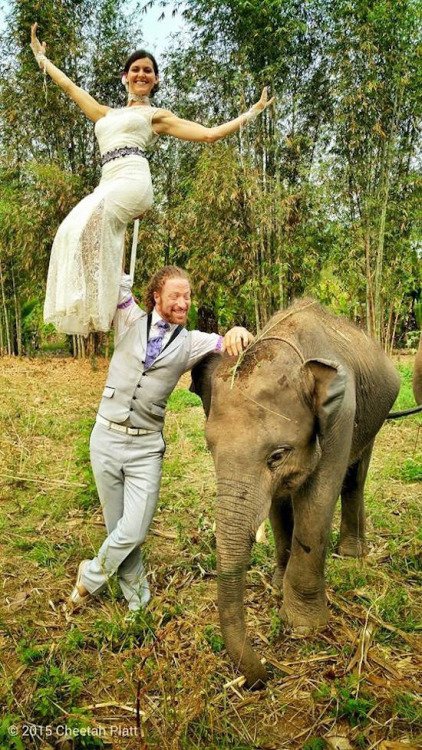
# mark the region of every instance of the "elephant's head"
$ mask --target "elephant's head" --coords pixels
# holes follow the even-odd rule
[[[250,551],[258,527],[268,515],[272,501],[277,498],[290,496],[307,481],[319,462],[322,444],[329,434],[330,424],[340,406],[345,390],[344,370],[332,363],[316,360],[303,361],[289,346],[270,341],[256,343],[244,354],[238,370],[234,371],[236,360],[228,356],[212,355],[193,368],[191,389],[200,395],[207,415],[206,438],[215,463],[218,496],[217,522],[218,600],[220,620],[226,647],[234,662],[246,677],[249,686],[262,686],[266,679],[266,671],[255,654],[246,636],[243,603],[246,571],[250,560]]]

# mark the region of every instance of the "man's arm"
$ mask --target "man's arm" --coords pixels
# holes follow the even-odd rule
[[[117,344],[133,324],[137,320],[145,314],[143,310],[138,306],[132,294],[132,279],[128,274],[122,273],[117,308],[113,320],[114,336],[115,344]]]
[[[236,326],[232,328],[226,333],[224,337],[214,333],[211,334],[198,331],[191,331],[191,339],[192,343],[190,356],[188,361],[187,368],[189,370],[198,362],[209,353],[216,352],[223,353],[225,350],[231,356],[238,356],[254,339],[253,335],[245,328]]]

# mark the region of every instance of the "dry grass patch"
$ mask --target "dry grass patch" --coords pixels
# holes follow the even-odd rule
[[[420,496],[420,484],[402,470],[408,461],[420,462],[420,421],[417,417],[384,426],[378,439],[367,487],[369,554],[364,560],[327,559],[327,574],[331,619],[327,629],[313,638],[293,637],[282,625],[278,612],[280,602],[270,584],[273,561],[272,541],[254,548],[246,598],[248,629],[257,650],[265,658],[273,676],[264,692],[245,692],[223,646],[218,625],[213,525],[215,500],[213,467],[203,439],[203,413],[190,394],[179,390],[173,395],[166,428],[167,450],[159,509],[146,545],[153,595],[149,609],[132,622],[125,622],[125,603],[114,583],[79,614],[67,619],[61,606],[72,585],[79,560],[95,553],[105,534],[88,465],[88,439],[105,378],[107,364],[48,359],[42,360],[2,359],[0,385],[1,514],[3,587],[0,641],[3,659],[0,701],[5,711],[0,723],[0,747],[9,750],[22,747],[67,748],[62,737],[43,735],[43,743],[22,734],[24,724],[73,728],[74,734],[66,739],[69,748],[113,747],[128,750],[154,749],[321,750],[338,747],[368,750],[404,750],[417,747],[420,728],[418,626]],[[142,718],[144,740],[137,730],[137,717]],[[18,737],[9,734],[9,724],[17,724]]]

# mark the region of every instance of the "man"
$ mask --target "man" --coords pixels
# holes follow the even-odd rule
[[[146,313],[140,309],[131,295],[131,278],[123,275],[119,302],[113,323],[115,332],[115,348],[90,443],[91,462],[108,534],[96,557],[80,562],[76,584],[67,603],[74,610],[103,588],[112,574],[117,571],[119,582],[131,612],[139,610],[150,600],[150,592],[142,561],[140,546],[144,541],[154,514],[158,498],[165,445],[162,435],[167,400],[182,374],[190,369],[208,353],[225,350],[231,355],[238,355],[254,337],[244,328],[234,327],[223,337],[198,331],[187,332],[185,326],[191,302],[191,290],[188,274],[176,266],[166,266],[156,273],[149,284],[146,297]]]

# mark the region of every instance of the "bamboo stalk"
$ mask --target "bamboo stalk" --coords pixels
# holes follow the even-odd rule
[[[22,356],[22,331],[21,318],[20,307],[18,304],[18,300],[16,292],[16,287],[14,274],[13,269],[13,265],[11,265],[11,273],[13,292],[15,315],[15,328],[16,332],[17,352],[18,356]]]
[[[12,354],[10,333],[8,316],[7,309],[5,293],[4,288],[4,279],[1,261],[0,262],[0,283],[2,295],[2,301],[4,313],[5,327],[7,346],[7,354],[11,356]]]

